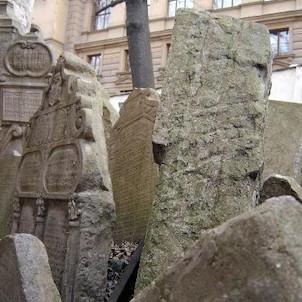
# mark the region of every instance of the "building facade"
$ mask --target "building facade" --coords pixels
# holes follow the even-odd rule
[[[122,95],[127,95],[132,88],[126,33],[126,12],[125,3],[119,4],[112,8],[107,9],[97,16],[94,14],[101,5],[105,5],[112,0],[35,0],[33,16],[33,23],[40,27],[45,40],[57,56],[64,51],[73,52],[94,66],[100,81],[112,98],[116,97],[117,102],[123,99]],[[262,0],[258,1],[252,0],[148,0],[150,35],[156,88],[160,88],[164,77],[175,13],[178,8],[186,7],[218,13],[261,23],[266,25],[270,31],[271,43],[274,56],[273,70],[287,69],[291,66],[302,64],[302,0]]]

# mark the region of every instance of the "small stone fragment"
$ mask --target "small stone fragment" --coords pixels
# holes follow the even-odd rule
[[[276,197],[284,195],[288,195],[292,196],[297,200],[302,203],[302,189],[294,179],[290,177],[276,174],[274,174],[270,176],[264,181],[260,191],[260,196],[259,203],[263,203],[266,199],[268,199],[272,197]]]

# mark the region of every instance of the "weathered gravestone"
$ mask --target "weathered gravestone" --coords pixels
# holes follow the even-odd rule
[[[101,114],[102,101],[99,97],[101,88],[91,67],[74,55],[66,53],[59,58],[49,85],[44,93],[42,105],[32,118],[25,138],[24,151],[19,168],[17,182],[17,199],[14,206],[12,232],[27,233],[34,234],[44,242],[49,257],[49,261],[55,282],[60,292],[63,301],[101,301],[104,297],[106,281],[107,263],[112,240],[111,233],[111,228],[114,211],[114,206],[108,169],[108,160]]]
[[[46,87],[53,61],[51,51],[43,42],[38,31],[34,30],[26,35],[22,37],[18,31],[20,23],[15,19],[12,19],[14,14],[13,5],[7,1],[0,1],[0,38],[1,42],[0,49],[0,150],[0,238],[8,233],[8,219],[12,206],[12,196],[14,192],[16,173],[22,151],[22,136],[32,114],[37,110],[41,103],[43,90]],[[24,6],[27,1],[22,1]]]
[[[103,108],[103,119],[102,117],[104,127],[105,137],[107,148],[107,150],[109,153],[110,136],[111,131],[113,127],[117,121],[119,117],[119,113],[113,106],[110,102],[109,96],[107,94],[104,88],[103,90],[103,97],[102,97],[104,101]]]
[[[302,189],[293,178],[286,176],[282,176],[277,174],[273,174],[266,178],[263,183],[260,190],[260,194],[259,203],[263,203],[265,200],[273,197],[277,197],[285,195],[289,195],[294,197],[295,199],[301,203],[302,203]]]
[[[277,101],[271,101],[270,99],[268,109],[267,120],[265,129],[264,144],[264,169],[263,174],[265,178],[272,174],[278,174],[293,177],[301,186],[302,178],[301,170],[302,162],[302,134],[301,130],[302,126],[302,121],[301,117],[302,113],[302,104]]]
[[[153,158],[152,143],[152,133],[158,105],[159,101],[159,95],[152,89],[135,89],[129,96],[120,111],[120,117],[112,130],[110,138],[109,157],[109,164],[117,215],[116,224],[114,231],[114,239],[116,243],[125,240],[132,242],[136,242],[144,237],[147,223],[151,208],[152,202],[154,197],[157,180],[157,172],[158,168]]]
[[[207,13],[198,13],[192,10],[181,10],[177,16],[172,38],[172,47],[168,62],[167,73],[155,124],[153,138],[157,151],[156,160],[160,165],[159,182],[148,226],[140,267],[137,288],[140,289],[149,284],[153,279],[196,241],[202,230],[212,228],[233,217],[250,209],[255,200],[260,184],[260,175],[263,163],[263,141],[264,119],[270,85],[271,53],[268,31],[265,26],[225,16]]]
[[[214,229],[202,233],[198,242],[181,258],[175,263],[140,294],[131,301],[134,302],[186,302],[199,301],[210,302],[214,301],[235,302],[264,302],[271,301],[278,302],[289,301],[293,302],[302,300],[302,231],[301,227],[302,207],[293,197],[287,196],[270,199],[258,207],[231,220]]]
[[[39,239],[34,236],[27,234],[17,234],[13,235],[9,235],[0,241],[0,302],[59,302],[61,301],[59,293],[52,278],[52,276],[48,261],[47,253],[43,244]]]

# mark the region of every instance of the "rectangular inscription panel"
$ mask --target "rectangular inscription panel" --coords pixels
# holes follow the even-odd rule
[[[2,98],[3,102],[2,106],[3,110],[2,115],[2,119],[5,121],[11,121],[28,122],[31,116],[36,112],[40,105],[42,100],[42,91],[35,90],[31,89],[20,89],[4,88],[2,91]]]

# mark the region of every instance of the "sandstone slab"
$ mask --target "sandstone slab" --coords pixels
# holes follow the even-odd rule
[[[16,190],[16,203],[14,207],[12,227],[12,233],[27,233],[34,234],[44,242],[47,251],[54,280],[60,292],[63,301],[67,302],[72,301],[90,302],[99,301],[104,298],[106,281],[107,263],[112,240],[111,231],[114,215],[114,206],[108,167],[108,160],[102,118],[102,105],[101,89],[93,70],[88,64],[72,54],[66,53],[60,56],[48,87],[44,92],[42,105],[32,118],[24,141],[22,157],[18,172]]]
[[[9,235],[0,241],[0,301],[21,302],[60,302],[61,300],[59,293],[53,280],[48,261],[47,253],[43,244],[39,239],[34,236],[27,234],[16,234],[14,235]]]
[[[37,110],[41,104],[42,100],[43,91],[47,84],[52,66],[53,60],[52,54],[49,48],[44,42],[38,30],[34,29],[25,35],[22,35],[20,20],[16,17],[15,13],[18,5],[20,13],[30,9],[34,1],[29,0],[23,1],[17,0],[15,1],[0,1],[0,38],[1,42],[0,53],[1,60],[0,61],[0,178],[1,182],[0,199],[0,238],[9,233],[7,227],[9,222],[8,218],[13,206],[13,200],[12,196],[15,190],[15,181],[17,174],[17,169],[22,151],[22,138],[27,124],[30,118]],[[26,12],[25,17],[30,16],[30,13]]]
[[[269,301],[280,302],[286,301],[293,302],[302,300],[302,231],[301,227],[302,207],[291,195],[270,199],[258,207],[231,220],[214,229],[202,233],[199,240],[186,254],[170,267],[148,287],[134,298],[131,302],[158,302],[162,301],[181,302],[203,301],[208,302],[216,301],[235,302],[245,301],[250,302],[265,302]]]
[[[300,130],[302,126],[301,116],[302,112],[302,104],[277,101],[273,101],[269,100],[268,112],[266,122],[264,141],[264,166],[263,177],[266,178],[272,174],[278,174],[294,178],[301,186],[302,178],[301,168],[302,160],[302,134]]]
[[[114,238],[115,242],[121,242],[124,240],[132,242],[137,242],[144,237],[152,203],[154,198],[158,175],[158,165],[154,162],[152,140],[152,135],[157,109],[159,102],[159,96],[155,90],[151,89],[134,89],[123,105],[120,112],[120,117],[111,132],[109,150],[109,165],[113,188],[114,199],[116,207],[116,226],[114,232]]]
[[[260,185],[260,175],[263,164],[263,141],[264,121],[270,84],[271,62],[271,50],[268,31],[265,26],[225,16],[190,10],[180,10],[174,27],[166,77],[155,123],[153,138],[160,168],[159,182],[148,227],[143,254],[141,260],[137,288],[140,289],[147,285],[163,270],[197,240],[201,231],[215,227],[225,221],[250,209],[255,202]]]

